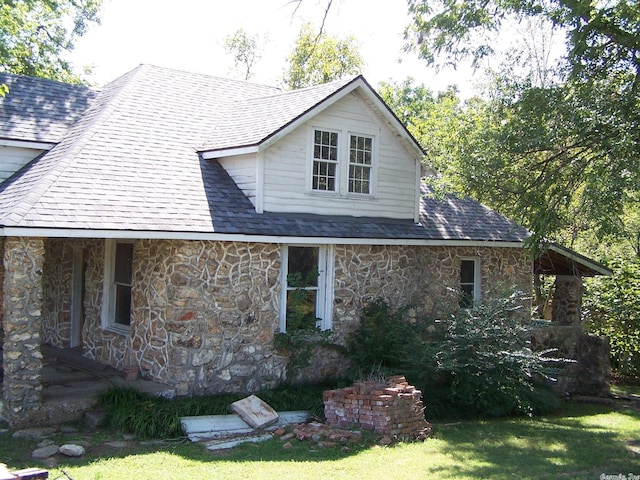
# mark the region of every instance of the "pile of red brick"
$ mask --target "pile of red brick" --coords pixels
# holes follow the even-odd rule
[[[364,430],[372,431],[376,434],[387,436],[397,440],[423,440],[430,434],[431,428],[429,423],[425,419],[421,391],[408,384],[404,376],[393,376],[386,382],[368,382],[356,383],[350,387],[338,390],[324,391],[323,398],[327,425],[342,427],[349,427],[358,426]]]

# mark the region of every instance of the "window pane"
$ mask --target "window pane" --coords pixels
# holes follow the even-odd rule
[[[461,285],[461,292],[460,307],[465,308],[472,308],[474,301],[474,285]]]
[[[288,287],[305,287],[318,285],[318,253],[319,249],[316,247],[302,247],[290,246],[288,250],[288,274],[287,279]]]
[[[131,287],[117,284],[116,287],[115,315],[114,322],[121,325],[130,325],[131,307]]]
[[[132,277],[133,249],[133,243],[117,243],[116,248],[114,277],[114,281],[120,284],[131,285]]]
[[[327,162],[315,161],[313,166],[312,189],[326,191],[335,191],[336,169],[336,164]]]
[[[288,332],[304,329],[312,329],[316,327],[317,318],[316,315],[316,302],[317,290],[299,290],[292,290],[287,292],[286,327]]]
[[[475,262],[472,260],[462,260],[461,263],[460,279],[462,284],[473,284],[475,281]]]

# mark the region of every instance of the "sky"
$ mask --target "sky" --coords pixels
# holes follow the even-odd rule
[[[93,74],[87,78],[98,85],[103,85],[143,63],[223,77],[240,78],[233,71],[233,58],[224,51],[224,39],[242,27],[246,32],[264,39],[262,58],[254,67],[252,81],[278,86],[289,55],[302,25],[309,20],[319,27],[327,0],[303,0],[297,11],[291,0],[104,0],[101,24],[92,26],[86,34],[78,40],[70,58],[78,71],[87,66],[93,67]],[[461,89],[461,94],[469,94],[471,89],[471,74],[460,71],[446,71],[437,73],[414,55],[402,53],[404,28],[409,20],[406,0],[333,0],[333,4],[325,24],[326,31],[331,35],[342,37],[352,34],[356,39],[365,62],[364,76],[374,88],[381,81],[402,81],[409,75],[435,92],[443,90],[455,82]]]

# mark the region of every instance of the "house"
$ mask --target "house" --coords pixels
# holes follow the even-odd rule
[[[136,365],[144,377],[172,386],[181,395],[257,390],[285,379],[287,359],[273,350],[274,333],[302,326],[329,328],[338,343],[357,325],[363,303],[380,296],[394,306],[414,305],[418,313],[438,317],[466,302],[513,287],[530,290],[534,269],[566,275],[568,292],[580,276],[605,272],[596,263],[553,245],[542,261],[532,262],[523,246],[529,232],[471,199],[432,199],[423,183],[423,150],[362,76],[289,92],[261,85],[142,65],[100,89],[5,74],[0,79],[10,88],[0,107],[0,249],[3,255],[2,280],[3,416],[11,424],[25,423],[40,406],[41,344],[82,349],[85,356],[120,369]],[[314,371],[319,375],[340,374],[341,360],[330,355],[319,359]]]

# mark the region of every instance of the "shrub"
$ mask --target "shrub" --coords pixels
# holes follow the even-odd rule
[[[583,318],[588,329],[592,333],[608,337],[610,343],[612,367],[616,375],[626,382],[636,383],[640,381],[640,259],[627,260],[617,259],[609,265],[614,271],[614,275],[610,277],[597,277],[587,280],[583,304]]]
[[[378,299],[365,306],[358,326],[347,340],[349,353],[358,371],[353,377],[365,375],[372,371],[383,373],[402,373],[414,383],[427,375],[429,370],[433,372],[434,361],[433,340],[428,333],[426,321],[422,320],[410,323],[403,320],[403,313],[408,309],[392,310],[384,300]]]
[[[436,356],[438,370],[448,375],[449,399],[456,411],[477,416],[504,416],[540,413],[554,409],[557,405],[554,397],[538,391],[541,387],[534,384],[534,375],[539,374],[546,376],[550,371],[547,365],[552,359],[545,357],[546,352],[533,352],[524,340],[526,329],[520,317],[516,312],[521,304],[517,295],[475,304],[471,309],[462,310],[450,320],[445,338]]]

